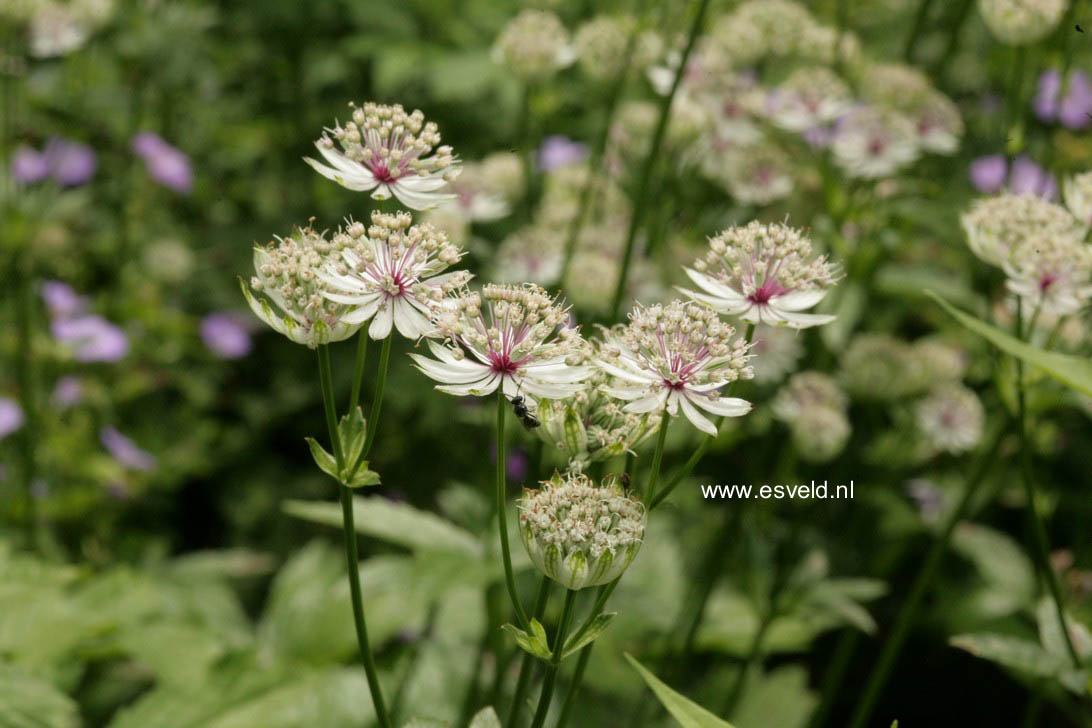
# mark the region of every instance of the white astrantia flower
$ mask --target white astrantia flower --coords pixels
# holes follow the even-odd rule
[[[607,584],[621,575],[637,555],[643,539],[646,521],[646,510],[637,498],[626,493],[616,479],[604,480],[599,486],[585,474],[570,473],[563,476],[556,474],[548,481],[543,481],[540,489],[526,490],[518,503],[521,539],[532,562],[546,576],[570,589],[576,589]]]
[[[494,279],[502,283],[519,282],[527,282],[543,285],[550,285],[556,282],[561,272],[564,256],[564,231],[560,229],[541,225],[530,225],[521,228],[508,235],[498,247],[495,254]]]
[[[812,257],[811,241],[800,231],[783,224],[767,224],[754,221],[745,226],[729,228],[710,239],[708,253],[684,271],[702,292],[680,289],[696,300],[711,306],[720,313],[737,316],[748,322],[803,328],[826,324],[834,320],[835,316],[803,313],[821,301],[838,276],[838,269],[823,256]]]
[[[265,247],[256,246],[254,250],[255,276],[251,277],[250,288],[240,279],[243,292],[253,312],[276,331],[295,342],[314,347],[350,337],[360,328],[360,323],[351,323],[343,319],[350,307],[324,298],[325,288],[319,273],[336,258],[348,241],[339,238],[329,241],[309,226],[295,229],[288,238],[277,237]],[[251,293],[251,288],[266,298],[259,298]]]
[[[979,0],[978,7],[983,20],[995,37],[1003,43],[1010,45],[1023,45],[1033,43],[1045,37],[1058,23],[1064,14],[1069,3],[1065,0]]]
[[[440,145],[441,138],[435,122],[425,122],[423,113],[418,110],[408,113],[398,104],[391,106],[367,102],[360,108],[351,103],[352,119],[325,131],[315,146],[328,165],[310,158],[304,160],[320,174],[351,190],[371,192],[371,197],[378,200],[388,200],[392,194],[403,204],[412,209],[424,210],[456,197],[445,189],[460,170],[450,147]]]
[[[1074,176],[1065,180],[1063,187],[1064,199],[1067,207],[1077,220],[1087,226],[1092,225],[1092,170]]]
[[[722,157],[723,167],[714,178],[723,183],[735,201],[746,204],[765,205],[789,197],[795,184],[791,172],[791,161],[788,155],[775,145],[762,143],[753,145],[733,147],[725,151]]]
[[[801,132],[834,120],[850,108],[853,103],[850,87],[834,71],[821,66],[807,66],[794,71],[776,88],[767,95],[765,110],[775,124],[790,131]]]
[[[1025,242],[1013,250],[1008,259],[1001,263],[1007,278],[1007,286],[1011,292],[1023,299],[1031,311],[1040,308],[1048,314],[1063,316],[1079,312],[1092,300],[1092,247],[1080,241],[1062,237],[1037,237]]]
[[[985,418],[984,410],[980,400],[974,392],[957,382],[946,382],[936,386],[930,394],[918,402],[915,408],[915,414],[918,427],[933,450],[959,454],[973,450],[981,440]]]
[[[792,375],[787,382],[778,392],[771,406],[774,415],[780,420],[791,423],[805,411],[816,407],[833,409],[844,413],[848,406],[848,399],[836,382],[829,376],[817,371],[804,371]]]
[[[833,155],[837,164],[851,177],[873,179],[890,175],[916,160],[919,156],[918,135],[913,123],[903,115],[893,110],[867,106],[863,106],[851,112],[838,122],[832,146]]]
[[[568,32],[556,14],[550,11],[529,8],[522,11],[508,23],[497,38],[492,51],[493,60],[504,65],[517,76],[526,80],[540,80],[571,64],[577,58],[571,45]]]
[[[638,306],[629,315],[630,323],[626,326],[604,331],[605,343],[595,359],[596,364],[617,380],[613,385],[603,387],[603,392],[628,402],[625,411],[640,413],[664,412],[673,417],[681,412],[694,426],[711,435],[716,435],[716,426],[698,410],[720,416],[742,416],[751,410],[751,404],[743,399],[721,396],[719,389],[741,378],[752,378],[753,372],[748,364],[748,345],[741,339],[731,340],[735,332],[732,326],[720,320],[715,311],[699,304],[676,300],[666,305]]]
[[[911,65],[896,63],[872,63],[863,69],[859,83],[861,97],[867,102],[897,111],[909,119],[916,129],[918,144],[926,151],[943,154],[950,154],[956,151],[964,131],[964,126],[958,108],[949,98],[934,88],[927,75]]]
[[[995,197],[977,200],[968,212],[961,216],[961,223],[967,237],[968,246],[975,255],[986,262],[999,267],[1009,260],[1017,249],[1040,240],[1064,240],[1076,244],[1083,240],[1088,228],[1061,206],[1034,195],[1015,195],[1006,193]]]
[[[442,272],[462,258],[463,250],[448,240],[445,234],[430,224],[412,225],[411,214],[401,211],[390,215],[374,210],[371,215],[372,225],[366,229],[362,223],[351,222],[333,237],[341,253],[317,274],[327,288],[322,294],[330,301],[350,307],[341,320],[347,324],[361,325],[370,320],[369,336],[377,340],[386,338],[394,325],[400,334],[410,339],[416,339],[431,333],[433,310],[444,297],[466,285],[472,276],[468,271]]]
[[[754,356],[755,381],[760,384],[777,383],[797,368],[799,361],[804,354],[802,340],[797,331],[783,327],[775,327],[762,325],[756,327],[753,337],[753,345],[751,351]]]
[[[445,300],[434,316],[435,334],[446,342],[428,341],[435,359],[416,354],[410,354],[418,369],[439,383],[437,390],[459,396],[485,396],[499,389],[509,398],[521,394],[537,398],[554,399],[572,396],[582,388],[582,383],[593,374],[592,368],[580,364],[586,344],[575,327],[570,325],[568,312],[542,288],[534,284],[514,285],[488,284],[479,293],[465,290]]]

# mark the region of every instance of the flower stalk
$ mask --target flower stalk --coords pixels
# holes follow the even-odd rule
[[[502,391],[497,396],[496,428],[497,432],[496,495],[496,506],[506,587],[521,630],[530,631],[530,623],[521,603],[515,583],[511,559],[506,513],[506,447],[505,424],[506,412],[510,405]]]
[[[552,656],[547,668],[536,712],[533,719],[531,728],[542,728],[549,710],[554,688],[562,657],[568,625],[572,615],[577,590],[569,589],[566,594],[566,598],[561,616],[558,625],[552,652]]]
[[[536,658],[527,653],[523,653],[521,665],[508,716],[505,725],[516,726],[518,718],[522,709],[526,692],[529,686],[533,666]],[[543,574],[533,609],[532,615],[534,619],[541,620],[548,600],[550,588],[550,579]]]

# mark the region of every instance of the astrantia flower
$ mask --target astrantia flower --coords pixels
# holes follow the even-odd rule
[[[756,327],[753,337],[753,345],[751,351],[754,356],[753,368],[756,382],[760,384],[777,382],[796,369],[798,363],[804,352],[801,338],[796,331],[783,327],[761,325]]]
[[[907,343],[890,335],[875,333],[865,333],[854,336],[841,357],[843,383],[852,394],[863,399],[878,400],[892,400],[918,391],[922,379],[921,362]]]
[[[251,308],[257,316],[275,330],[293,341],[313,347],[349,338],[360,328],[361,323],[348,323],[341,318],[349,311],[349,306],[324,298],[325,286],[319,275],[328,266],[336,263],[337,253],[351,242],[340,236],[331,241],[309,227],[295,229],[288,238],[277,237],[265,247],[256,246],[254,250],[254,264],[256,275],[251,278],[250,289],[240,279],[243,292]],[[249,289],[265,295],[268,300],[256,298]]]
[[[346,229],[335,234],[333,242],[340,252],[317,275],[326,286],[323,295],[328,300],[351,308],[341,316],[341,323],[358,326],[370,320],[369,335],[376,340],[388,337],[393,325],[405,338],[416,339],[431,332],[433,309],[444,296],[464,286],[472,276],[467,271],[442,272],[461,259],[464,251],[447,240],[446,235],[427,223],[411,227],[412,218],[406,211],[390,214],[372,211],[372,225],[365,230],[364,224],[351,222]]]
[[[1082,223],[1086,226],[1092,225],[1092,172],[1084,172],[1066,180],[1063,186],[1065,203],[1071,213]]]
[[[1082,240],[1088,227],[1077,220],[1063,207],[1032,195],[1003,194],[999,196],[976,201],[970,211],[961,216],[961,223],[967,237],[968,245],[974,254],[987,263],[999,266],[1009,259],[1015,249],[1030,240],[1051,239]]]
[[[537,225],[520,228],[506,237],[496,251],[495,258],[494,279],[504,283],[529,282],[541,285],[550,285],[556,282],[561,272],[564,255],[564,246],[563,231],[556,228]]]
[[[933,450],[959,454],[972,450],[981,441],[985,416],[981,402],[975,393],[957,382],[947,382],[938,386],[915,406],[915,413],[918,427]]]
[[[803,412],[809,408],[822,407],[844,411],[848,405],[847,397],[833,379],[823,373],[815,371],[806,371],[794,374],[778,392],[772,405],[773,415],[786,422],[792,422]]]
[[[978,5],[980,13],[986,25],[996,38],[1003,43],[1011,45],[1023,45],[1033,43],[1045,37],[1057,24],[1066,10],[1067,4],[1066,0],[979,0]]]
[[[840,121],[832,147],[835,160],[851,177],[873,179],[890,175],[917,159],[919,152],[916,130],[912,122],[898,112],[874,107],[861,107]]]
[[[757,144],[730,148],[722,157],[723,168],[719,171],[716,178],[725,185],[732,197],[738,202],[746,204],[765,205],[787,197],[791,194],[794,184],[791,172],[791,159],[778,147],[771,144]]]
[[[1032,310],[1041,307],[1047,313],[1061,316],[1074,313],[1085,307],[1092,298],[1092,248],[1082,242],[1066,238],[1043,237],[1026,241],[1014,249],[1008,259],[1002,262],[1002,268],[1008,277],[1007,288],[1026,302]]]
[[[520,532],[525,548],[533,563],[543,574],[571,590],[609,583],[621,575],[637,554],[643,540],[646,518],[644,506],[613,481],[598,485],[584,474],[569,474],[565,476],[556,475],[538,490],[526,490],[518,504]]]
[[[801,313],[820,302],[838,275],[837,268],[823,256],[813,257],[811,243],[802,232],[782,224],[765,224],[754,221],[745,226],[731,228],[710,239],[708,253],[684,271],[703,292],[683,290],[694,299],[710,305],[720,313],[738,316],[748,322],[804,328],[830,323],[835,316]]]
[[[943,94],[935,89],[926,75],[916,68],[908,65],[895,63],[882,63],[868,65],[863,72],[860,81],[860,92],[863,99],[872,104],[899,112],[913,124],[917,134],[917,142],[924,150],[948,155],[956,150],[964,130],[962,119],[955,104]]]
[[[575,61],[575,54],[570,44],[569,35],[561,21],[554,13],[545,10],[525,9],[508,23],[498,37],[493,49],[494,60],[504,65],[515,75],[526,80],[541,80]]]
[[[353,103],[352,120],[328,130],[314,144],[328,165],[309,158],[304,160],[322,175],[351,190],[372,192],[371,197],[378,200],[388,200],[392,194],[403,204],[412,209],[423,210],[455,197],[443,188],[458,174],[459,168],[449,146],[440,146],[441,137],[434,122],[426,122],[420,109],[408,114],[399,104],[391,106],[368,102],[358,109]]]
[[[852,99],[849,87],[835,72],[821,66],[808,66],[795,71],[782,82],[767,98],[766,111],[776,125],[789,130],[799,132],[835,119],[850,107]]]
[[[639,32],[638,37],[633,40],[634,45],[629,61],[629,66],[638,70],[643,69],[656,60],[663,52],[663,41],[654,31],[636,31],[636,21],[630,16],[598,15],[580,26],[576,31],[573,42],[574,54],[578,60],[582,71],[594,81],[607,81],[615,79],[624,69],[626,61],[626,51],[631,33]]]
[[[852,426],[844,411],[830,407],[817,406],[803,410],[789,425],[791,439],[794,449],[801,459],[811,463],[827,463],[842,452],[852,432]]]
[[[669,304],[635,308],[629,315],[630,322],[627,326],[604,332],[605,343],[595,361],[607,373],[616,378],[615,385],[602,387],[604,392],[627,402],[625,411],[640,413],[665,411],[674,418],[681,411],[694,426],[711,435],[716,435],[716,427],[698,409],[720,416],[742,416],[751,410],[751,403],[741,399],[721,396],[719,389],[741,378],[750,378],[754,375],[748,364],[747,344],[741,339],[732,340],[734,328],[719,319],[715,311],[698,304],[675,300]]]
[[[522,394],[538,398],[553,399],[571,396],[582,388],[582,382],[592,375],[591,368],[577,363],[585,345],[576,328],[570,326],[568,312],[542,288],[534,284],[518,285],[489,284],[479,293],[466,290],[444,301],[435,314],[435,335],[445,338],[445,344],[429,340],[429,346],[436,360],[412,353],[412,360],[424,374],[442,383],[435,388],[448,394],[485,396],[499,389],[509,398]]]

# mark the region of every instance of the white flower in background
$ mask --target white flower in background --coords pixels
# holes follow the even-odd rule
[[[324,298],[325,289],[320,277],[321,271],[336,258],[347,241],[339,239],[328,241],[323,233],[318,233],[309,226],[295,229],[288,238],[277,237],[265,247],[256,246],[254,250],[255,275],[251,279],[249,288],[240,278],[242,290],[253,312],[276,331],[295,342],[313,347],[349,338],[360,328],[360,324],[346,322],[343,318],[349,307]],[[251,288],[266,298],[255,297],[251,292]]]
[[[709,240],[709,253],[695,261],[694,267],[683,270],[702,291],[698,292],[682,289],[687,295],[712,307],[721,313],[737,316],[748,322],[803,328],[830,323],[835,316],[803,313],[821,301],[838,276],[838,269],[823,256],[812,257],[811,242],[802,232],[782,224],[765,224],[754,221],[745,226],[730,228]]]
[[[609,583],[621,575],[633,560],[642,544],[647,512],[638,499],[628,494],[613,480],[597,485],[584,474],[571,473],[564,476],[556,475],[538,490],[527,490],[518,503],[520,534],[529,557],[543,574],[572,590]]]
[[[995,197],[976,200],[969,211],[961,216],[961,223],[967,237],[968,246],[976,256],[986,262],[999,267],[1009,260],[1016,249],[1045,239],[1069,241],[1076,245],[1083,239],[1089,227],[1073,217],[1065,208],[1034,195],[1003,194]]]
[[[540,286],[488,284],[478,293],[466,290],[444,301],[435,316],[436,335],[445,339],[445,344],[429,340],[429,346],[436,360],[412,353],[412,360],[424,374],[441,383],[436,389],[457,396],[485,396],[499,389],[509,398],[519,394],[548,399],[569,397],[581,390],[583,381],[592,375],[592,368],[578,364],[586,346],[577,329],[570,325],[568,312]]]
[[[776,125],[791,131],[802,132],[813,127],[825,124],[839,117],[852,106],[853,100],[849,86],[833,71],[820,65],[801,68],[793,72],[776,88],[768,93],[765,106],[766,113]]]
[[[753,372],[748,365],[748,345],[741,339],[732,340],[734,328],[721,320],[713,310],[697,304],[676,300],[668,304],[636,308],[629,314],[629,325],[604,332],[605,343],[595,359],[596,364],[616,379],[615,385],[602,387],[605,393],[628,402],[625,411],[639,413],[664,412],[675,418],[680,410],[694,426],[711,435],[716,435],[716,427],[699,409],[718,416],[742,416],[751,410],[751,404],[743,399],[721,396],[719,389],[741,378],[752,378]]]
[[[1063,186],[1064,200],[1070,212],[1086,227],[1092,225],[1092,171],[1079,174],[1067,179]]]
[[[582,72],[595,81],[610,81],[617,78],[625,67],[627,46],[632,33],[637,32],[628,66],[638,71],[647,67],[663,54],[663,40],[652,30],[639,31],[632,16],[598,15],[584,23],[577,29],[573,41],[573,50]]]
[[[917,159],[919,155],[918,135],[913,123],[900,113],[887,109],[865,106],[852,111],[838,123],[832,147],[835,162],[850,176],[867,179],[873,179],[893,174]]]
[[[1054,29],[1065,12],[1068,2],[1064,0],[979,0],[978,7],[985,24],[998,40],[1009,45],[1023,45],[1033,43],[1043,38]]]
[[[543,285],[550,285],[558,281],[563,263],[564,249],[563,230],[537,225],[523,227],[507,236],[497,249],[495,256],[494,279],[502,283],[527,282]]]
[[[916,130],[918,144],[926,151],[942,154],[950,154],[956,151],[964,131],[964,126],[957,107],[950,99],[935,89],[927,76],[915,67],[897,63],[880,63],[870,65],[863,70],[859,84],[861,97],[867,102],[899,112],[912,122]]]
[[[460,260],[464,251],[447,240],[447,236],[428,223],[412,226],[411,214],[403,212],[388,214],[373,210],[371,217],[372,225],[366,229],[362,223],[351,222],[333,237],[341,255],[331,261],[317,274],[327,289],[322,293],[328,300],[350,307],[342,316],[342,322],[359,326],[370,320],[369,337],[377,340],[387,338],[393,325],[405,338],[416,339],[431,333],[433,310],[447,294],[466,286],[472,275],[466,271],[442,272]]]
[[[912,345],[912,354],[920,363],[920,371],[929,379],[929,383],[941,381],[954,381],[961,380],[966,373],[969,363],[968,353],[962,348],[936,337],[926,337],[914,341]]]
[[[829,408],[844,412],[848,406],[848,399],[836,382],[828,375],[815,371],[806,371],[794,374],[778,392],[771,406],[774,414],[778,419],[791,423],[807,409],[818,407]]]
[[[511,206],[507,191],[492,178],[492,173],[486,160],[463,164],[459,176],[451,182],[449,190],[455,195],[454,199],[444,203],[442,207],[450,207],[461,211],[469,221],[484,222],[496,220],[507,216],[511,210]]]
[[[794,449],[801,459],[811,463],[825,463],[833,459],[843,451],[852,433],[852,426],[844,411],[831,407],[816,406],[804,410],[789,423],[790,436]]]
[[[48,58],[66,55],[82,47],[90,37],[90,30],[86,22],[67,4],[49,2],[43,4],[40,10],[31,17],[28,31],[30,52],[33,57]]]
[[[760,384],[766,384],[778,382],[796,369],[801,358],[804,354],[804,347],[797,331],[784,327],[760,325],[755,328],[751,352],[754,356],[753,368],[755,381]]]
[[[814,23],[805,27],[797,42],[797,55],[802,59],[809,59],[821,64],[834,64],[839,61],[846,64],[854,63],[860,56],[861,44],[859,38],[850,30],[841,30],[835,27]]]
[[[306,162],[320,174],[351,190],[372,192],[371,197],[378,200],[388,200],[392,194],[403,204],[412,209],[425,210],[455,197],[444,189],[460,170],[449,146],[440,146],[441,137],[434,122],[425,122],[423,113],[417,109],[408,115],[400,104],[389,106],[369,102],[358,108],[352,103],[352,119],[343,126],[339,124],[325,132],[314,144],[328,165],[306,157]]]
[[[933,450],[959,454],[973,450],[981,440],[985,418],[984,409],[977,395],[971,390],[956,382],[947,382],[939,385],[927,396],[915,405],[915,414],[918,427]]]
[[[1085,307],[1092,298],[1092,246],[1068,238],[1038,237],[1025,242],[1013,250],[1011,255],[1002,264],[1009,290],[1024,300],[1027,310],[1033,311],[1040,307],[1047,313],[1059,316],[1075,313]]]
[[[854,336],[841,356],[841,379],[846,388],[856,397],[867,400],[883,401],[896,399],[920,391],[920,386],[926,377],[921,368],[923,363],[908,343],[890,335],[878,333],[862,333]]]
[[[495,61],[504,65],[515,75],[525,80],[540,80],[571,64],[575,59],[575,54],[570,44],[569,34],[556,14],[545,10],[525,9],[508,23],[499,35],[493,48],[493,57]]]
[[[786,198],[791,194],[794,184],[789,156],[773,143],[729,148],[722,156],[723,167],[717,172],[718,178],[736,201],[745,204],[764,205]]]

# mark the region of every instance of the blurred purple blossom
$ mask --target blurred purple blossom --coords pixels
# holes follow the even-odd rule
[[[86,299],[78,295],[69,285],[59,281],[49,280],[41,284],[41,295],[51,315],[55,317],[68,317],[83,313],[86,309]]]
[[[84,392],[82,383],[77,377],[71,376],[63,376],[56,383],[53,391],[52,398],[55,404],[63,409],[69,408],[78,404],[82,401]]]
[[[1035,195],[1046,199],[1053,200],[1057,198],[1057,188],[1053,176],[1028,157],[1023,155],[1013,160],[1011,167],[1008,186],[1012,193],[1022,195]]]
[[[552,135],[545,138],[539,151],[539,166],[542,171],[549,172],[566,165],[582,163],[588,154],[588,149],[586,144],[574,141],[561,135]]]
[[[1058,121],[1066,127],[1075,129],[1084,128],[1092,122],[1088,115],[1092,110],[1092,82],[1083,71],[1075,71],[1070,74],[1064,96],[1062,96],[1062,77],[1060,72],[1054,69],[1050,69],[1041,74],[1032,106],[1037,117],[1044,122]]]
[[[19,148],[14,154],[11,167],[13,179],[22,184],[32,184],[42,181],[50,175],[62,187],[72,187],[85,184],[93,177],[97,167],[95,152],[87,145],[57,137],[52,137],[41,152],[25,146]]]
[[[140,448],[130,439],[111,426],[105,426],[100,431],[100,440],[103,445],[120,464],[132,469],[146,472],[155,469],[156,459],[154,455]]]
[[[0,439],[20,429],[24,422],[24,413],[18,403],[11,399],[0,397]]]
[[[506,473],[508,478],[514,481],[522,481],[528,476],[528,459],[526,455],[522,450],[516,449],[508,454],[506,461]]]
[[[43,180],[49,176],[50,171],[49,164],[44,155],[29,146],[21,146],[14,152],[11,164],[11,173],[14,180],[20,184],[34,184]]]
[[[51,326],[52,334],[58,341],[75,346],[74,356],[77,360],[85,362],[104,361],[113,362],[121,359],[129,352],[129,343],[125,334],[119,327],[100,316],[91,314],[70,318],[62,318],[54,320]]]
[[[192,170],[188,157],[178,149],[153,132],[141,132],[134,137],[131,143],[132,151],[144,160],[147,171],[153,180],[177,192],[185,194],[192,190],[193,180]]]
[[[218,312],[206,316],[201,323],[200,332],[202,339],[207,348],[218,357],[229,359],[239,358],[247,355],[251,349],[251,337],[242,317],[232,312]]]
[[[973,160],[969,166],[969,174],[971,182],[979,192],[994,192],[1000,190],[1004,185],[1007,173],[1007,163],[1004,155],[987,155]]]

